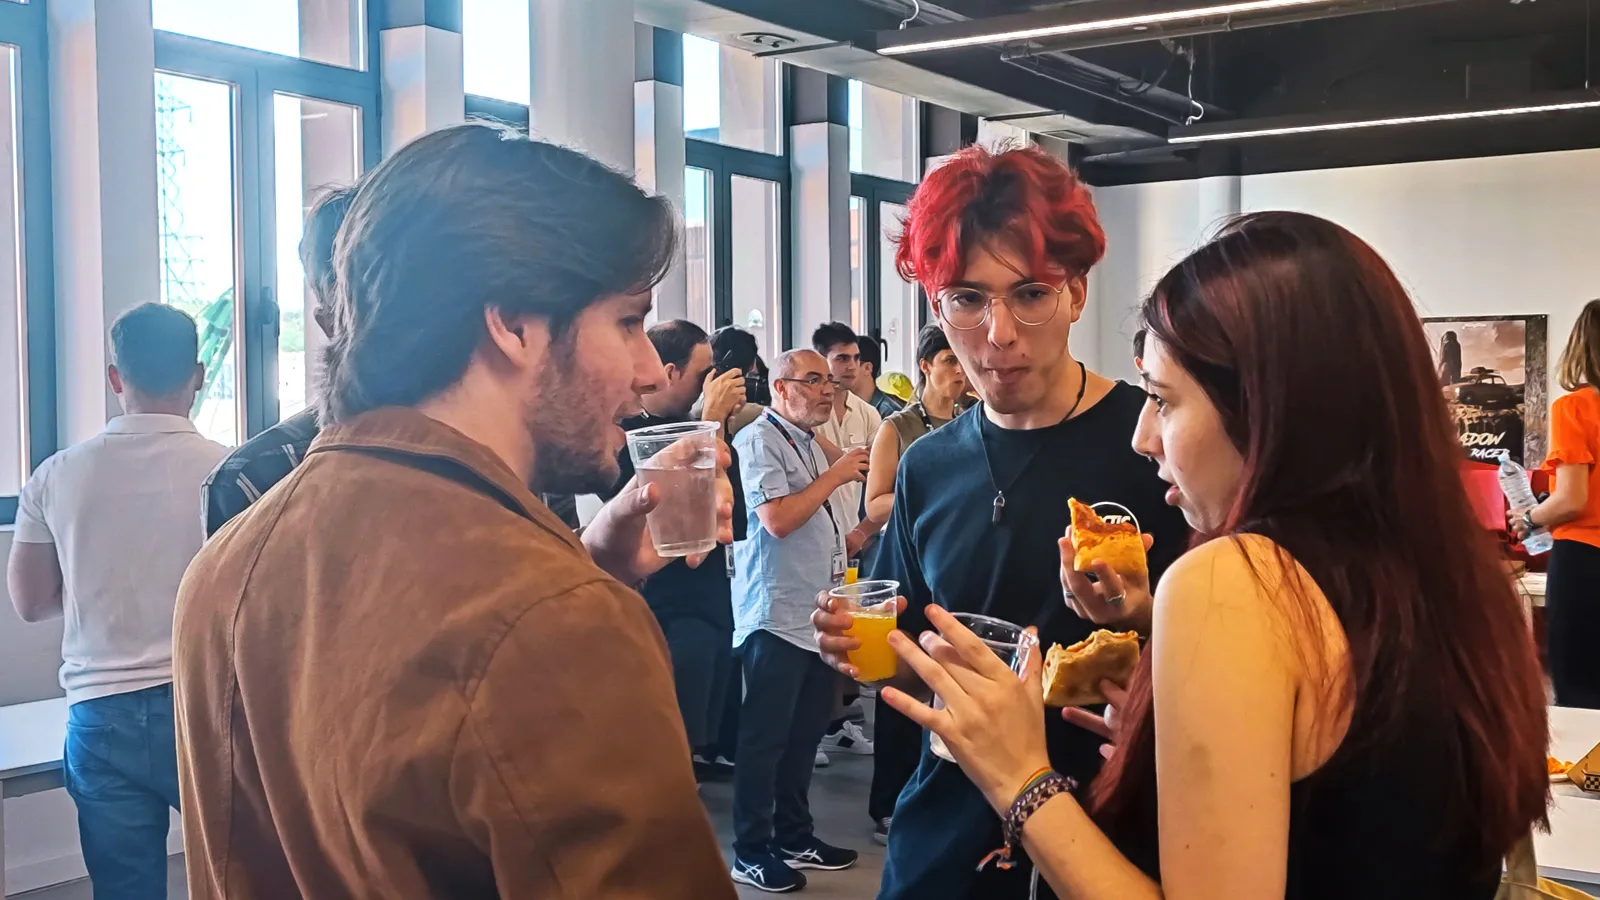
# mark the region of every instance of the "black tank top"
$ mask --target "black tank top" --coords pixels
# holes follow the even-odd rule
[[[1292,786],[1286,900],[1492,900],[1498,890],[1502,860],[1482,857],[1472,847],[1470,824],[1447,821],[1448,766],[1440,765],[1440,730],[1453,726],[1425,713],[1409,718],[1401,733],[1361,747],[1347,739],[1324,766]],[[1113,837],[1120,849],[1149,876],[1159,881],[1159,846],[1154,805],[1145,809],[1139,825]],[[1349,734],[1362,734],[1354,721]]]

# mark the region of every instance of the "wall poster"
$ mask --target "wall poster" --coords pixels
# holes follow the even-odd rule
[[[1547,448],[1548,410],[1547,319],[1544,315],[1423,318],[1439,379],[1466,456],[1477,461],[1495,462],[1504,454],[1531,469],[1543,463]]]

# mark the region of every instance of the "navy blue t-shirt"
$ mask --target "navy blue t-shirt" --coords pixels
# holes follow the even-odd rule
[[[894,509],[871,577],[899,580],[909,604],[900,626],[913,635],[928,627],[922,609],[932,601],[950,610],[980,613],[1039,629],[1042,648],[1079,641],[1099,627],[1076,616],[1065,603],[1060,585],[1058,540],[1070,525],[1069,497],[1089,504],[1112,500],[1129,508],[1155,542],[1148,557],[1153,581],[1187,547],[1188,529],[1180,511],[1166,505],[1155,463],[1133,452],[1131,442],[1145,393],[1120,382],[1107,396],[1075,418],[1040,430],[1003,430],[987,420],[979,406],[907,448],[897,477]],[[1030,867],[976,872],[977,862],[1002,843],[998,816],[959,768],[932,755],[925,740],[920,766],[902,793],[895,812],[879,900],[1027,900]],[[1047,735],[1052,765],[1086,785],[1100,768],[1099,738],[1064,722],[1055,710],[1048,711]],[[1001,523],[991,523],[997,480],[1007,499]],[[985,460],[985,445],[994,471],[993,480]],[[1041,881],[1040,896],[1053,896]]]

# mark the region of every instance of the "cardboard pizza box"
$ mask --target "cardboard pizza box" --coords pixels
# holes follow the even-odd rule
[[[1600,793],[1600,745],[1596,745],[1581,759],[1575,763],[1568,773],[1570,780],[1582,790],[1592,793]]]

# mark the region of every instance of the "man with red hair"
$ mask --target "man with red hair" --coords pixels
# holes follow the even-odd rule
[[[926,178],[912,199],[896,261],[903,278],[920,282],[932,299],[934,313],[983,404],[906,449],[897,481],[894,509],[872,577],[899,580],[908,603],[899,626],[914,636],[928,628],[924,609],[930,604],[1038,627],[1042,647],[1081,641],[1100,623],[1147,630],[1150,587],[1097,567],[1095,580],[1062,571],[1060,541],[1070,522],[1068,499],[1121,505],[1154,537],[1149,567],[1156,578],[1186,545],[1183,516],[1164,502],[1166,488],[1153,463],[1134,452],[1130,443],[1146,394],[1089,371],[1069,350],[1069,333],[1084,309],[1088,271],[1104,256],[1105,240],[1087,188],[1063,162],[1034,147],[994,152],[975,146],[962,151]],[[1023,900],[1029,896],[1030,867],[976,869],[978,862],[1003,842],[999,823],[983,796],[958,768],[923,747],[921,761],[896,806],[879,900]],[[1047,727],[1055,769],[1087,783],[1099,769],[1101,739],[1052,715]],[[840,618],[821,610],[814,618],[822,648],[847,673]],[[924,689],[903,667],[898,686],[926,694]]]

